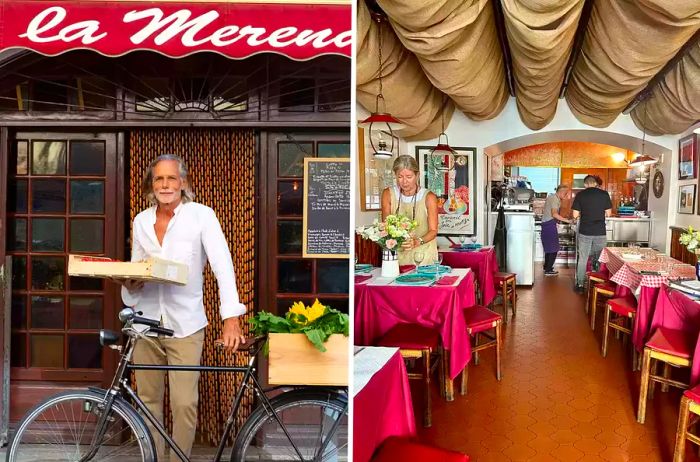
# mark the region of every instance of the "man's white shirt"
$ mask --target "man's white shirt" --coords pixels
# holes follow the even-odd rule
[[[220,311],[222,319],[245,314],[246,308],[240,301],[236,286],[234,268],[227,242],[215,213],[210,207],[188,201],[177,206],[165,232],[162,245],[158,241],[154,227],[156,220],[156,205],[143,211],[134,218],[131,261],[140,261],[153,256],[186,264],[188,268],[188,283],[183,286],[165,283],[145,283],[141,290],[130,291],[122,286],[122,298],[125,304],[143,312],[144,317],[163,321],[163,326],[174,330],[174,337],[181,338],[197,332],[208,324],[203,302],[203,270],[208,259],[217,280],[220,297]]]

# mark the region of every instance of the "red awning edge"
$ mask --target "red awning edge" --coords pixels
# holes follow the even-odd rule
[[[137,1],[124,3],[106,2],[6,0],[0,3],[0,51],[8,49],[26,49],[50,56],[78,49],[92,50],[107,56],[119,56],[137,50],[154,51],[172,57],[181,57],[204,51],[216,52],[231,58],[240,59],[261,53],[274,53],[284,55],[295,60],[305,60],[324,55],[339,55],[350,57],[352,37],[350,5],[270,3],[201,3]]]

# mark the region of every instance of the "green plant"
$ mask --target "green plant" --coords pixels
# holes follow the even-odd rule
[[[687,232],[680,235],[679,241],[682,245],[686,246],[689,251],[694,252],[700,250],[700,231],[693,230],[692,226],[689,226]]]
[[[316,299],[312,307],[307,307],[301,302],[295,302],[283,318],[279,316],[263,311],[256,313],[254,317],[249,320],[255,335],[265,335],[271,333],[303,333],[318,351],[326,352],[324,344],[332,334],[342,334],[349,337],[349,319],[348,315],[324,305]]]

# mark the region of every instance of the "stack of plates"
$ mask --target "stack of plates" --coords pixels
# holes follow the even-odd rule
[[[370,264],[356,264],[354,270],[356,275],[357,274],[366,274],[371,273],[374,267]]]
[[[469,243],[470,244],[466,244],[459,246],[455,247],[454,250],[462,252],[470,252],[480,250],[482,247],[482,245],[477,243],[473,244]]]
[[[404,285],[419,286],[429,285],[433,283],[435,279],[428,275],[418,274],[415,273],[411,274],[405,274],[400,276],[395,279],[396,284]]]
[[[430,275],[434,276],[436,272],[436,265],[427,265],[423,266],[418,266],[416,273],[423,275]],[[438,269],[439,276],[453,271],[450,266],[440,265]]]

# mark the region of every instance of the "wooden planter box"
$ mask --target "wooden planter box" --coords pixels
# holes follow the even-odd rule
[[[68,270],[69,275],[73,276],[122,279],[134,279],[149,282],[164,282],[185,285],[188,279],[188,268],[185,264],[153,257],[141,262],[128,262],[116,261],[109,258],[77,255],[69,255]]]
[[[327,352],[320,352],[312,345],[304,334],[287,334],[269,333],[269,372],[268,383],[272,385],[308,385],[331,386],[347,386],[349,361],[348,350],[349,337],[338,334],[331,335],[325,345]]]

